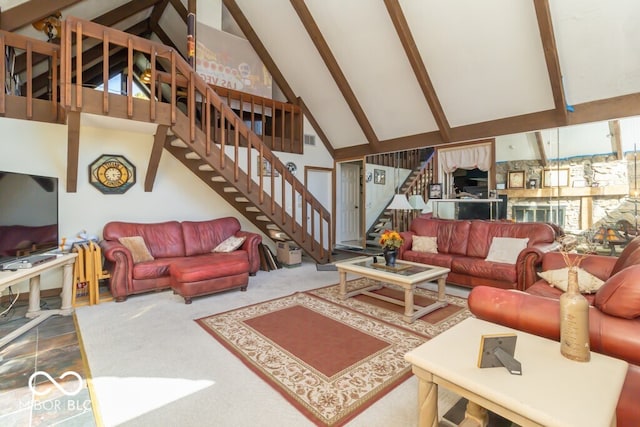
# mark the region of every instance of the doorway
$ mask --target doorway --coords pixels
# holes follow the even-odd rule
[[[362,177],[363,161],[361,160],[337,163],[338,175],[340,178],[340,183],[338,189],[338,193],[339,200],[337,204],[336,233],[336,246],[341,246],[351,248],[364,248],[364,238],[362,234],[363,196]]]
[[[330,168],[326,168],[309,166],[305,166],[304,175],[304,183],[305,187],[332,216],[334,216],[334,202],[335,198],[333,192],[334,171]],[[312,218],[307,216],[308,232],[311,232],[312,223],[315,228],[312,233],[318,238],[321,234],[323,237],[323,247],[328,247],[329,235],[335,242],[335,227],[319,229],[324,226],[320,218]],[[331,250],[334,248],[328,248]]]

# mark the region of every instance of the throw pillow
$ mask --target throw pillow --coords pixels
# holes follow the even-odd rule
[[[120,243],[128,249],[131,253],[133,260],[134,264],[142,262],[155,260],[149,251],[144,240],[142,236],[132,236],[130,237],[122,237],[118,239]]]
[[[526,248],[529,240],[528,238],[493,237],[491,245],[485,261],[488,261],[502,263],[515,264],[521,251]]]
[[[221,253],[231,252],[237,249],[245,242],[246,236],[241,237],[231,236],[222,242],[211,251],[214,252],[223,252]]]
[[[627,319],[634,319],[640,316],[640,292],[637,283],[637,279],[640,273],[640,265],[633,265],[622,270],[609,278],[596,294],[594,305],[603,312],[610,315]]]
[[[566,292],[568,285],[568,274],[569,268],[560,268],[562,269],[544,271],[537,273],[540,277],[547,281],[550,285]],[[581,268],[578,268],[578,282],[580,293],[595,293],[604,283],[604,281],[586,271]]]
[[[412,236],[412,250],[417,252],[432,253],[438,253],[437,246],[437,237],[423,236]]]

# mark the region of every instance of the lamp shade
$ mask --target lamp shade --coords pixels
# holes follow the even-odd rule
[[[428,200],[425,204],[425,205],[421,213],[432,213],[433,211],[433,204],[431,200]]]
[[[388,209],[408,210],[412,210],[413,208],[409,203],[405,195],[396,194],[393,199],[391,203],[389,204]]]
[[[410,195],[408,200],[413,209],[418,210],[423,210],[427,206],[422,196],[420,195]]]

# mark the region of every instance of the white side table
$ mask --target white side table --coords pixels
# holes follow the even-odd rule
[[[590,362],[574,362],[562,356],[558,342],[474,318],[469,318],[406,354],[405,359],[413,365],[413,371],[419,379],[419,426],[434,427],[438,425],[437,401],[438,386],[443,386],[469,400],[470,404],[467,408],[467,420],[462,424],[486,426],[487,409],[523,426],[616,426],[616,407],[628,367],[627,362],[592,352]],[[477,368],[481,335],[516,333],[517,339],[514,357],[522,364],[522,376],[512,375],[504,368]]]
[[[53,315],[70,315],[73,311],[72,303],[73,281],[73,267],[77,254],[75,253],[57,255],[57,258],[42,263],[27,269],[20,269],[16,271],[0,271],[0,292],[8,287],[28,279],[30,288],[28,309],[25,317],[34,319],[0,339],[0,348]],[[63,279],[61,297],[61,309],[45,310],[40,310],[40,274],[57,268],[63,268]]]

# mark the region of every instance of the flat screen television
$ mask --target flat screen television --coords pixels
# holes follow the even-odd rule
[[[58,247],[59,241],[58,210],[58,178],[11,172],[0,171],[0,262],[47,251]]]

